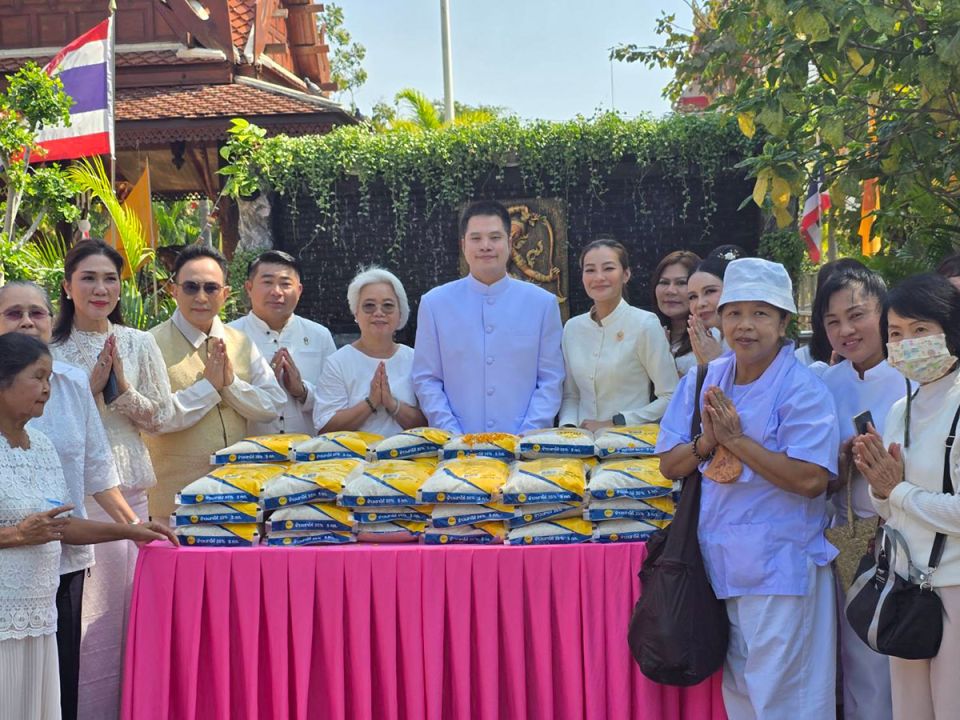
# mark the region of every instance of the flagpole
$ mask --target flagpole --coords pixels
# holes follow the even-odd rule
[[[109,94],[109,121],[110,125],[109,132],[110,156],[111,188],[116,196],[116,167],[115,134],[115,96],[116,74],[115,16],[117,8],[115,0],[109,0],[108,8],[109,30],[109,36],[108,45],[110,53],[110,81],[108,90]],[[120,243],[119,232],[117,228],[114,239],[116,244]]]

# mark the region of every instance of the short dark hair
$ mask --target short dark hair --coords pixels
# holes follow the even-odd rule
[[[250,280],[255,276],[259,268],[263,264],[273,264],[280,265],[291,268],[297,275],[298,277],[302,277],[301,267],[298,261],[291,255],[283,251],[270,249],[262,253],[248,264],[247,271],[247,279]]]
[[[199,244],[192,244],[183,249],[177,256],[173,269],[172,278],[176,280],[180,271],[185,264],[193,260],[201,258],[209,258],[214,260],[221,268],[225,282],[227,282],[228,276],[228,264],[226,258],[218,251],[210,246]]]
[[[887,298],[887,287],[882,277],[877,273],[870,270],[858,262],[855,266],[849,264],[831,273],[825,281],[819,286],[813,303],[811,320],[814,337],[826,339],[827,348],[831,347],[828,339],[824,322],[824,317],[829,307],[830,300],[834,294],[842,290],[856,287],[861,289],[865,295],[875,298],[882,313]],[[830,357],[829,351],[824,359],[814,358],[823,362],[828,362]]]
[[[886,346],[889,337],[888,314],[891,310],[903,317],[918,320],[936,321],[944,330],[947,347],[953,355],[960,356],[960,290],[954,287],[946,277],[933,273],[924,273],[907,278],[889,292],[881,319],[881,333]]]
[[[681,266],[686,270],[688,278],[702,260],[695,252],[684,250],[677,250],[666,255],[658,263],[651,277],[651,283],[650,290],[653,310],[659,319],[662,327],[670,328],[670,319],[660,310],[656,296],[656,289],[662,275],[668,267],[676,264]],[[688,329],[685,324],[682,336],[678,341],[678,348],[674,354],[675,357],[683,356],[692,351]]]
[[[0,336],[0,389],[8,388],[19,373],[43,356],[50,356],[50,351],[44,342],[34,337],[18,332],[11,332]]]
[[[702,272],[713,275],[723,281],[726,268],[733,260],[742,258],[747,256],[746,252],[739,246],[731,244],[726,244],[713,249],[697,266],[691,273]]]
[[[938,266],[936,270],[937,273],[947,278],[960,276],[960,252],[952,255],[945,257]]]
[[[832,352],[832,348],[822,323],[817,323],[815,319],[817,315],[816,309],[820,300],[823,288],[832,275],[848,270],[857,272],[869,270],[859,261],[852,258],[842,258],[837,260],[828,262],[821,266],[817,274],[815,294],[813,306],[812,329],[812,336],[809,344],[811,359],[829,364]],[[829,301],[829,295],[822,303],[824,313]]]
[[[471,203],[462,213],[459,220],[459,236],[461,239],[466,236],[467,228],[470,219],[476,216],[495,216],[499,218],[503,224],[505,232],[509,238],[511,223],[509,212],[504,205],[494,200],[481,200]]]
[[[626,247],[612,236],[598,236],[590,242],[582,249],[579,259],[579,266],[582,270],[585,257],[589,252],[598,248],[608,248],[614,251],[621,266],[625,270],[630,270],[630,264],[629,255]]]
[[[122,273],[124,262],[123,256],[114,248],[100,239],[86,239],[78,242],[69,250],[64,258],[64,279],[69,281],[82,261],[88,257],[95,255],[105,256],[116,268],[118,276],[122,278]],[[72,331],[75,312],[75,306],[72,298],[68,297],[61,283],[59,291],[59,311],[52,329],[52,343],[57,344],[62,343],[69,338]],[[124,325],[119,301],[108,316],[108,320],[115,325]]]

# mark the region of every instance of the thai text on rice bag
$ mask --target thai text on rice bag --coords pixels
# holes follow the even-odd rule
[[[590,497],[600,499],[622,497],[640,499],[669,496],[673,489],[673,482],[662,475],[659,470],[659,459],[654,457],[607,461],[593,468],[587,488]]]
[[[516,507],[512,518],[508,519],[508,527],[512,528],[519,527],[544,520],[553,519],[578,518],[582,516],[583,506],[580,501],[563,503],[551,503],[528,505]]]
[[[338,501],[343,506],[360,508],[388,506],[406,506],[418,504],[417,493],[431,474],[431,468],[426,465],[404,460],[387,460],[373,462],[355,469],[345,478],[343,491]]]
[[[256,523],[261,520],[261,511],[258,503],[208,503],[189,505],[180,505],[175,511],[171,519],[174,526],[202,524],[219,524]]]
[[[258,524],[254,523],[242,523],[238,524],[209,525],[203,524],[179,526],[173,530],[182,545],[191,546],[212,546],[221,547],[250,546],[256,544],[259,540]]]
[[[284,471],[284,466],[276,464],[231,464],[214,468],[205,475],[185,486],[175,497],[176,504],[189,505],[204,503],[247,502],[259,502],[264,487],[267,482]]]
[[[400,520],[430,523],[433,506],[427,505],[421,506],[398,506],[362,508],[353,508],[353,515],[355,523],[362,525],[389,522]]]
[[[549,429],[529,431],[521,435],[519,446],[520,456],[525,459],[534,459],[550,457],[569,457],[586,458],[594,456],[596,451],[593,432],[580,428],[553,428]]]
[[[487,503],[482,505],[466,504],[439,504],[434,507],[431,517],[430,526],[438,528],[445,528],[491,521],[503,521],[511,519],[514,515],[515,507],[498,503]]]
[[[359,542],[380,542],[387,543],[410,542],[417,542],[423,534],[426,528],[426,523],[401,520],[390,522],[360,525],[355,528],[355,536]]]
[[[575,459],[551,459],[553,458],[519,462],[515,464],[503,489],[503,503],[517,505],[582,501],[585,493],[586,474],[583,463]]]
[[[592,499],[588,506],[583,509],[583,518],[592,521],[603,521],[617,519],[656,520],[671,520],[674,514],[675,506],[672,496],[635,499],[627,497],[615,497],[611,499]]]
[[[610,457],[619,457],[646,456],[653,455],[659,430],[659,425],[651,423],[633,426],[626,426],[606,428],[596,434],[595,442],[598,456],[602,459]]]
[[[285,469],[283,473],[267,482],[264,488],[262,501],[264,509],[275,509],[287,506],[314,502],[335,501],[341,492],[345,477],[364,462],[356,459],[338,459],[298,463],[294,463]]]
[[[269,533],[289,531],[325,530],[345,532],[349,532],[354,526],[353,514],[350,509],[341,507],[330,503],[310,503],[308,504],[294,505],[277,510],[270,516],[269,527]]]
[[[462,504],[467,503],[478,504],[498,501],[501,490],[509,475],[509,466],[500,460],[486,457],[466,457],[441,462],[420,490],[418,502],[432,504]]]
[[[300,546],[346,544],[356,542],[356,538],[349,532],[326,530],[300,530],[296,531],[284,531],[275,533],[271,532],[264,541],[268,546]]]
[[[489,433],[470,433],[454,437],[445,444],[440,456],[442,460],[461,458],[472,456],[488,457],[508,461],[516,459],[518,450],[519,440],[518,436],[506,433],[491,432]]]
[[[510,529],[507,538],[507,543],[513,545],[550,544],[565,544],[589,542],[592,538],[593,524],[577,517],[542,521]]]
[[[484,522],[471,525],[464,525],[447,528],[435,528],[427,527],[423,537],[424,544],[435,545],[460,544],[498,544],[502,543],[506,534],[504,523],[500,522]]]
[[[651,520],[645,521],[622,519],[594,523],[593,541],[599,543],[631,542],[642,541],[647,541],[653,533],[669,524],[669,520]]]
[[[291,447],[310,438],[307,434],[276,434],[248,437],[224,448],[211,455],[210,463],[214,465],[237,463],[281,462],[287,460]]]
[[[378,434],[356,431],[337,431],[322,434],[314,438],[309,438],[293,446],[290,458],[296,462],[311,462],[319,460],[348,459],[355,459],[366,460],[372,453],[372,448],[384,438]]]
[[[423,457],[431,457],[436,458],[443,447],[451,439],[451,433],[442,429],[427,427],[420,427],[406,430],[381,441],[376,445],[375,454],[377,459],[409,459]]]

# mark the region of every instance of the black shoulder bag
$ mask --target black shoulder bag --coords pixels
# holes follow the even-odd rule
[[[648,554],[639,573],[641,596],[634,609],[629,628],[628,641],[633,656],[645,676],[658,683],[677,686],[691,686],[709,677],[722,666],[728,649],[729,622],[724,602],[717,598],[706,573],[698,538],[698,526],[702,480],[698,470],[684,479],[680,499],[672,523],[652,535],[647,545]],[[695,437],[700,430],[700,396],[707,366],[701,365],[698,369],[695,397],[695,411],[692,419],[691,436]]]
[[[868,553],[861,560],[856,579],[847,594],[845,613],[850,624],[860,638],[876,652],[906,659],[928,659],[938,655],[943,629],[943,605],[932,585],[932,576],[942,557],[946,536],[942,532],[935,535],[927,570],[922,572],[912,564],[907,546],[900,534],[891,528],[882,525],[877,532],[874,553]],[[960,415],[959,406],[946,440],[943,469],[942,488],[944,493],[953,493],[950,471],[950,458]],[[904,445],[909,445],[909,417],[910,397],[908,392]],[[906,567],[908,577],[902,577],[894,570]]]

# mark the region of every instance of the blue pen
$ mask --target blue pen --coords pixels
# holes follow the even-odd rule
[[[68,504],[68,503],[57,499],[45,498],[45,501],[53,507],[59,507]],[[64,518],[72,516],[72,511],[68,511],[56,516],[59,517]]]

